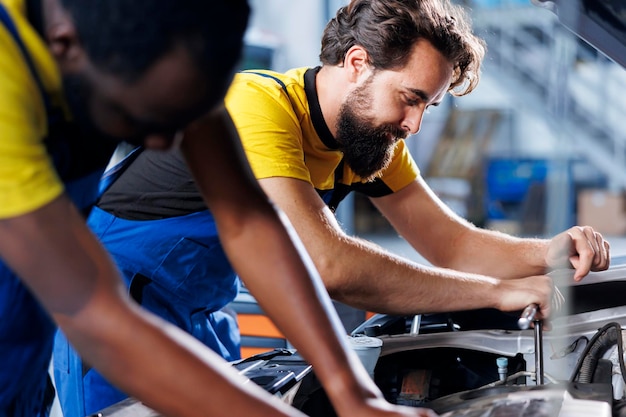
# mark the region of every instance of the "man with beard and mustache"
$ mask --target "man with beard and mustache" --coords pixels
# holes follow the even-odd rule
[[[301,238],[333,299],[365,310],[401,315],[474,309],[491,307],[514,312],[536,302],[540,307],[540,318],[549,316],[553,285],[546,273],[550,268],[573,267],[578,281],[591,270],[603,270],[609,266],[609,244],[590,227],[573,227],[550,240],[524,239],[480,229],[452,213],[427,187],[403,139],[418,132],[424,110],[441,102],[446,93],[463,96],[476,86],[484,50],[483,42],[474,36],[462,10],[443,0],[353,0],[328,23],[322,39],[321,68],[297,68],[283,73],[249,70],[236,75],[225,101],[233,118],[255,176],[272,201],[286,213]],[[225,326],[220,309],[233,299],[236,278],[220,248],[218,237],[205,232],[212,219],[179,152],[161,153],[139,149],[135,160],[102,197],[88,222],[113,256],[142,305],[178,325],[229,359],[239,355],[236,328]],[[332,214],[341,200],[352,190],[366,194],[406,240],[436,267],[415,264],[361,239],[346,235]],[[84,392],[104,392],[104,380],[84,380]],[[187,240],[204,243],[204,251],[179,245]],[[150,277],[136,282],[141,291],[134,291],[132,280],[138,277]],[[79,373],[81,360],[73,355],[77,368]]]
[[[269,202],[251,174],[223,100],[241,51],[249,10],[246,0],[0,0],[0,260],[0,417],[39,417],[48,415],[54,392],[48,373],[56,324],[85,358],[85,372],[93,365],[117,386],[166,416],[304,416],[239,375],[227,362],[186,333],[138,307],[125,293],[118,269],[86,225],[84,218],[97,198],[100,178],[117,143],[123,140],[162,150],[177,142],[219,226],[225,253],[270,314],[313,366],[330,393],[339,415],[403,417],[433,415],[431,411],[391,406],[370,379],[355,353],[347,348],[337,316],[310,261],[285,218]],[[57,374],[70,367],[68,356],[54,356]],[[301,332],[300,322],[307,322],[307,332]],[[275,283],[264,280],[271,272]]]

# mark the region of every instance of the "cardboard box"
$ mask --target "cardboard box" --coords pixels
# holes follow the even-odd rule
[[[601,189],[589,189],[580,191],[578,195],[578,213],[577,224],[582,226],[586,225],[594,227],[595,230],[605,235],[622,235],[626,234],[626,196],[621,193],[617,193]]]

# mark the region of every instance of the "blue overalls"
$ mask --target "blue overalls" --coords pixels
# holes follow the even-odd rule
[[[127,220],[116,217],[95,206],[88,219],[88,224],[116,261],[132,297],[144,307],[188,332],[229,361],[240,358],[240,337],[236,319],[231,315],[219,310],[234,299],[239,289],[239,281],[226,257],[218,238],[213,217],[206,211],[159,220]],[[64,417],[84,417],[122,400],[128,396],[107,383],[98,372],[85,366],[59,331],[55,340],[54,356],[55,380]]]
[[[48,371],[56,326],[29,291],[5,264],[0,261],[0,417],[40,417],[47,416],[54,396],[54,391],[48,376]],[[94,203],[97,196],[98,181],[106,165],[107,157],[102,155],[92,160],[87,156],[83,157],[86,139],[69,134],[67,123],[57,111],[50,106],[49,100],[25,46],[13,22],[4,5],[0,4],[0,23],[12,36],[16,44],[20,49],[44,100],[48,119],[49,135],[44,142],[66,187],[67,194],[84,213]],[[81,157],[80,164],[72,164],[76,157]],[[108,149],[113,153],[114,143]],[[105,152],[107,146],[100,149]]]

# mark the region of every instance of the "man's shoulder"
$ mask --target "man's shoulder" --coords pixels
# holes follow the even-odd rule
[[[303,67],[289,70],[285,72],[280,72],[263,69],[256,70],[252,69],[242,71],[236,74],[233,84],[235,86],[240,83],[247,84],[253,83],[261,88],[272,90],[284,90],[287,92],[295,88],[304,88],[304,75],[309,68]]]
[[[25,16],[26,14],[26,0],[0,0],[0,5],[12,11],[10,12],[12,13],[16,13]]]
[[[276,116],[285,112],[291,114],[304,115],[308,112],[307,97],[304,84],[304,76],[308,68],[298,68],[283,73],[269,70],[247,70],[238,73],[232,83],[225,100],[227,107],[235,120],[238,116],[232,112],[242,112],[255,113],[259,111]]]
[[[0,0],[0,62],[8,62],[12,65],[3,65],[0,74],[0,86],[3,90],[1,99],[8,99],[7,95],[11,93],[22,102],[28,102],[28,108],[36,107],[40,100],[40,95],[45,93],[56,104],[62,101],[61,74],[47,45],[29,21],[26,15],[24,0]],[[32,95],[33,88],[41,94]]]
[[[53,165],[43,141],[48,132],[47,117],[43,99],[44,95],[37,82],[38,78],[46,91],[60,92],[60,76],[53,59],[44,42],[30,25],[25,14],[25,4],[23,0],[0,0],[2,15],[0,21],[0,164],[2,173],[0,177],[0,219],[26,214],[42,207],[60,195],[63,190],[63,185]]]

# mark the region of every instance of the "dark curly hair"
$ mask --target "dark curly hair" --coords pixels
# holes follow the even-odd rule
[[[427,40],[454,65],[454,73],[449,92],[454,95],[460,96],[471,92],[477,84],[480,76],[480,66],[486,50],[485,42],[472,33],[471,24],[462,7],[453,5],[447,0],[352,0],[348,5],[339,9],[336,16],[326,26],[322,39],[320,59],[323,64],[338,65],[342,63],[348,50],[355,45],[361,46],[368,52],[370,64],[376,69],[393,69],[405,65],[416,42],[421,39]]]
[[[89,57],[100,69],[117,76],[129,83],[137,79],[153,64],[176,46],[182,45],[187,49],[198,68],[209,76],[225,79],[231,75],[241,55],[244,35],[250,11],[246,0],[62,0],[62,4],[72,17],[81,43]]]

